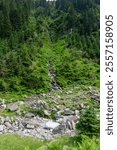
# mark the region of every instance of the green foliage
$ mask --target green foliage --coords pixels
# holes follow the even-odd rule
[[[98,115],[97,110],[96,112],[95,108],[91,107],[89,107],[86,111],[82,113],[80,117],[80,121],[76,124],[76,128],[77,128],[79,134],[88,135],[88,136],[92,136],[96,135],[94,136],[99,136],[100,128],[99,119],[97,115]]]
[[[73,138],[63,137],[59,138],[52,141],[39,141],[39,140],[27,137],[21,137],[14,135],[10,135],[10,134],[8,135],[0,135],[0,150],[18,150],[36,150],[40,148],[40,149],[42,148],[43,149],[45,145],[48,147],[48,150],[62,150],[63,146],[65,146],[65,145],[69,147],[69,150],[99,150],[99,139],[95,137],[90,138],[86,136],[81,136],[80,138],[76,138],[72,137]]]
[[[63,0],[65,1],[58,0],[55,2],[48,2],[41,0],[34,0],[36,1],[28,0],[16,0],[12,1],[2,0],[0,2],[0,21],[1,19],[0,26],[0,92],[18,92],[20,93],[28,91],[38,92],[46,91],[50,90],[51,86],[51,79],[48,75],[49,70],[56,74],[56,80],[59,85],[63,88],[75,82],[79,84],[91,85],[99,87],[99,44],[99,2],[96,0],[92,0],[88,1],[84,0]],[[50,64],[52,68],[48,68],[48,64]]]

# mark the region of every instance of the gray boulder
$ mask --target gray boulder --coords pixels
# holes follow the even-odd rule
[[[11,103],[7,105],[8,110],[13,111],[14,111],[18,110],[19,106],[20,105],[16,102],[17,103]]]

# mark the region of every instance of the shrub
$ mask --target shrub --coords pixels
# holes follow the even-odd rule
[[[87,110],[82,113],[80,117],[80,121],[76,124],[76,128],[78,131],[78,133],[85,135],[91,136],[96,135],[96,136],[99,135],[100,128],[99,119],[97,116],[97,112],[93,107],[89,107]]]

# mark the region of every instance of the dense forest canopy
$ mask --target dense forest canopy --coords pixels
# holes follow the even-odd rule
[[[38,0],[0,0],[0,91],[13,91],[11,90],[20,91],[26,91],[30,89],[35,91],[35,92],[44,90],[45,91],[49,90],[51,86],[51,78],[47,75],[50,68],[56,75],[56,79],[59,85],[63,87],[75,82],[78,82],[78,84],[86,84],[99,85],[99,58],[100,54],[99,49],[99,7],[100,3],[99,0],[58,0],[54,1]],[[48,63],[52,67],[48,68]]]

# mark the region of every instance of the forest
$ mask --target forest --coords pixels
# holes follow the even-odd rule
[[[99,63],[100,59],[99,44],[99,0],[61,0],[46,2],[46,0],[1,0],[0,3],[0,65],[0,91],[22,91],[33,90],[37,92],[41,90],[44,91],[48,91],[51,87],[51,80],[48,75],[48,64],[50,64],[52,72],[55,72],[56,76],[57,83],[62,87],[66,86],[70,84],[78,82],[78,84],[90,84],[99,86]]]

